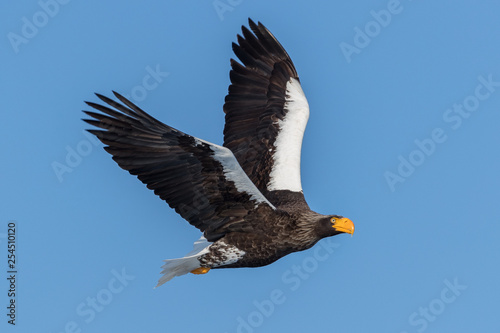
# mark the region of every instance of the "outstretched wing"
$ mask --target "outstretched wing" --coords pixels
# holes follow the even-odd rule
[[[228,94],[225,99],[224,110],[226,114],[226,123],[224,131],[224,146],[231,149],[242,168],[257,187],[277,207],[293,206],[300,209],[306,205],[302,192],[300,173],[300,158],[303,134],[309,117],[308,103],[301,87],[297,72],[290,58],[285,50],[272,34],[259,21],[258,25],[249,19],[249,25],[253,33],[243,26],[242,30],[243,36],[237,35],[238,44],[233,43],[233,51],[242,64],[231,58],[230,84]]]
[[[253,214],[259,214],[266,210],[273,211],[274,207],[255,186],[246,175],[229,149],[195,138],[164,124],[150,116],[121,95],[113,93],[123,104],[119,103],[101,95],[95,94],[112,108],[90,102],[85,103],[102,113],[83,111],[93,119],[83,119],[88,123],[101,129],[88,131],[94,134],[106,145],[105,150],[110,153],[121,168],[136,176],[191,224],[201,230],[209,241],[214,241],[223,236],[227,227],[242,222]]]

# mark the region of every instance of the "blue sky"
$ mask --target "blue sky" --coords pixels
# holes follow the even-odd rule
[[[399,1],[313,2],[222,0],[173,2],[169,1],[125,2],[35,0],[0,4],[2,96],[1,147],[4,157],[1,164],[0,263],[0,331],[5,332],[277,332],[493,332],[499,329],[498,318],[500,231],[500,150],[499,3],[492,1]],[[222,107],[229,80],[231,45],[248,17],[264,23],[287,49],[297,68],[312,111],[302,152],[302,184],[310,207],[318,212],[340,214],[351,218],[357,227],[353,237],[342,235],[321,241],[313,249],[288,256],[269,266],[256,269],[216,270],[202,276],[187,275],[154,289],[163,259],[184,256],[200,234],[132,176],[119,168],[95,140],[84,134],[81,109],[88,109],[83,100],[98,101],[93,92],[111,95],[111,89],[123,93],[161,121],[201,138],[221,145],[224,122]],[[17,225],[16,328],[7,323],[7,231],[9,220]]]

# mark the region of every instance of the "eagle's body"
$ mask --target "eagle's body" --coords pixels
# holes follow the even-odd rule
[[[241,251],[245,252],[244,256],[236,262],[224,265],[221,267],[257,267],[267,265],[290,253],[305,250],[311,247],[323,237],[319,238],[313,225],[310,221],[316,221],[317,214],[311,211],[307,211],[304,213],[286,213],[282,210],[268,216],[268,221],[260,219],[253,221],[245,221],[244,228],[252,231],[250,232],[236,228],[214,243],[222,242],[225,244],[231,244]],[[217,246],[212,246],[214,249],[200,259],[201,263],[209,262],[218,256]],[[215,266],[212,268],[219,268],[222,266]]]
[[[345,232],[353,234],[354,226],[350,220],[336,215],[321,215],[310,210],[302,192],[300,176],[300,158],[302,139],[309,115],[309,108],[293,63],[284,49],[264,25],[248,20],[253,33],[242,26],[243,37],[238,36],[238,44],[233,44],[233,50],[243,64],[231,60],[231,83],[224,107],[226,118],[223,147],[191,136],[160,122],[117,93],[120,103],[98,94],[99,98],[112,108],[87,101],[87,104],[103,113],[85,112],[94,120],[84,120],[102,130],[90,130],[106,145],[105,149],[122,168],[135,175],[190,223],[202,231],[203,235],[194,245],[194,249],[183,258],[166,260],[158,286],[176,276],[188,273],[206,273],[210,268],[255,267],[267,265],[290,253],[310,248],[322,238]]]

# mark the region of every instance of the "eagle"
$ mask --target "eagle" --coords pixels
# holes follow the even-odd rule
[[[301,185],[300,166],[302,140],[309,116],[309,107],[293,62],[281,44],[263,24],[249,19],[249,29],[242,25],[242,33],[231,46],[239,62],[231,58],[230,83],[223,107],[225,115],[224,141],[222,146],[194,137],[162,123],[113,90],[116,100],[95,93],[103,103],[85,102],[98,112],[83,111],[93,119],[82,119],[98,129],[87,130],[105,144],[104,148],[121,168],[134,175],[187,221],[203,233],[200,239],[195,242],[193,250],[182,258],[164,260],[157,287],[177,276],[189,273],[206,274],[210,269],[266,266],[291,253],[308,249],[324,238],[343,233],[354,234],[354,223],[349,219],[339,215],[322,215],[311,210],[306,202]]]

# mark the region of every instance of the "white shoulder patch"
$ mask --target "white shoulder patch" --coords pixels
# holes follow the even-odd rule
[[[268,190],[272,191],[277,190],[288,190],[298,192],[302,191],[300,171],[300,163],[302,142],[304,133],[309,116],[309,106],[304,93],[298,80],[292,78],[287,82],[286,91],[286,101],[284,107],[287,111],[284,119],[278,121],[279,131],[275,142],[274,165],[270,175],[270,180],[267,186]]]
[[[251,200],[256,201],[256,206],[260,203],[267,203],[271,208],[276,209],[260,191],[248,177],[238,162],[231,150],[225,147],[217,145],[201,139],[194,137],[195,145],[208,145],[212,151],[214,159],[221,163],[225,177],[228,181],[232,181],[239,192],[250,194]]]
[[[267,203],[271,208],[276,209],[259,190],[255,185],[248,177],[239,164],[236,158],[229,148],[219,146],[214,144],[210,144],[210,147],[214,153],[214,159],[220,162],[223,167],[224,174],[227,180],[232,181],[239,192],[244,192],[250,195],[251,199],[255,201],[257,204],[262,203]]]

